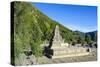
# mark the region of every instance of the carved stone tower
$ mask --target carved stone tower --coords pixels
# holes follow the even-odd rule
[[[59,26],[57,24],[54,31],[54,34],[52,42],[52,47],[50,48],[55,48],[60,47],[63,42],[64,44],[64,41],[61,36],[59,30]]]

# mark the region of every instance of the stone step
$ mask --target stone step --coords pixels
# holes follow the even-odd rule
[[[85,52],[83,53],[78,53],[74,54],[76,53],[68,54],[57,55],[53,55],[52,58],[53,59],[58,58],[71,57],[80,56],[84,56],[89,54],[89,52]]]
[[[72,54],[76,54],[85,53],[87,52],[57,52],[59,53],[55,52],[54,53],[53,55],[61,55]]]
[[[62,47],[54,47],[53,50],[63,50],[74,49],[74,50],[77,49],[75,50],[80,49],[86,49],[88,48],[80,47],[66,47],[62,46],[64,47],[60,46]]]
[[[55,44],[57,45],[53,44],[51,48],[54,49],[63,47],[61,48],[67,48],[69,46],[65,45],[63,45]],[[61,44],[63,44],[62,42]]]
[[[65,54],[70,53],[77,53],[82,52],[80,53],[87,52],[87,49],[82,49],[78,48],[80,49],[63,49],[53,50],[54,54],[63,54],[67,53]]]
[[[83,52],[88,52],[85,50],[58,50],[60,51],[55,50],[52,52],[57,53],[72,53]]]

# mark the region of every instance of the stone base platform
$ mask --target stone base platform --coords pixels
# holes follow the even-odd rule
[[[57,48],[57,46],[54,50],[53,48],[53,54],[52,58],[60,58],[67,57],[80,56],[88,55],[90,53],[86,50],[88,50],[88,48],[78,47],[63,47]]]
[[[84,56],[89,54],[89,52],[83,52],[85,53],[80,53],[72,54],[60,55],[58,55],[52,56],[52,59],[58,58],[71,57],[80,56]]]

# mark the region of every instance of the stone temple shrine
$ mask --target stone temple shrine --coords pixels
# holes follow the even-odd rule
[[[87,55],[90,53],[87,51],[88,49],[84,47],[70,46],[69,45],[71,44],[65,43],[64,42],[64,41],[61,35],[60,34],[59,27],[57,24],[54,30],[54,31],[53,35],[54,34],[52,39],[51,42],[50,46],[51,44],[50,50],[52,50],[52,52],[53,52],[51,56],[53,56],[50,58],[61,58],[66,57],[79,56]]]

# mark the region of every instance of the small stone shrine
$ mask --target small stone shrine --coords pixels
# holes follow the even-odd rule
[[[68,43],[64,43],[64,41],[61,36],[60,34],[59,27],[57,24],[54,30],[54,34],[52,39],[52,43],[50,44],[52,44],[50,48],[51,50],[52,48],[53,52],[52,58],[61,58],[66,57],[79,56],[87,55],[90,53],[86,50],[88,49],[83,47],[69,46]]]

